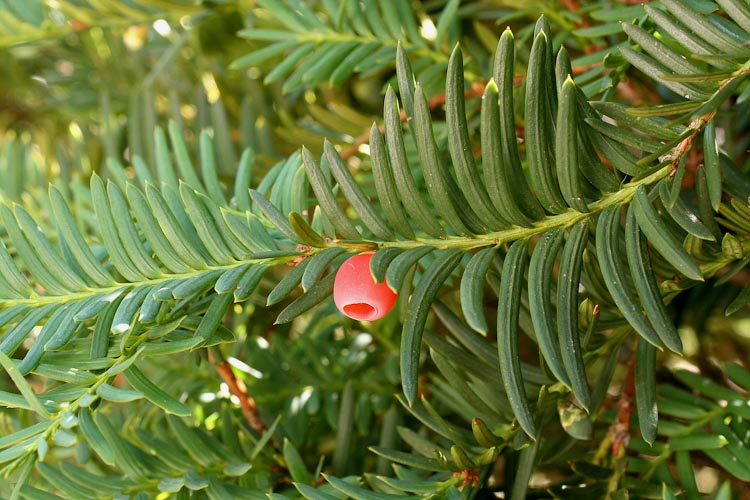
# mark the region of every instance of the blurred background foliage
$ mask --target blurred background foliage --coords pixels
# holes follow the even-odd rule
[[[52,159],[45,182],[74,168],[64,168],[75,156],[83,174],[100,170],[105,157],[138,154],[153,163],[152,128],[171,119],[195,132],[207,128],[215,129],[223,164],[236,164],[236,149],[250,144],[268,164],[304,145],[318,149],[322,135],[340,145],[353,143],[357,137],[352,130],[365,132],[381,113],[384,86],[395,78],[393,51],[397,40],[390,34],[352,34],[352,40],[371,38],[386,50],[366,68],[358,68],[353,76],[333,85],[325,81],[285,88],[283,79],[265,86],[263,82],[279,59],[247,67],[242,58],[270,45],[252,33],[258,29],[288,29],[273,11],[251,1],[144,1],[58,2],[5,0],[2,5],[3,23],[0,30],[1,61],[5,70],[1,91],[0,122],[7,134],[5,142],[36,143],[42,157]],[[585,27],[602,17],[609,21],[618,17],[603,15],[614,5],[596,4],[575,13],[561,2],[525,2],[522,9],[504,2],[470,1],[451,6],[446,35],[436,43],[423,40],[438,22],[446,1],[414,3],[415,41],[401,40],[408,54],[423,54],[434,63],[423,68],[429,96],[443,92],[440,78],[431,78],[443,72],[454,44],[458,42],[472,55],[472,69],[480,82],[487,79],[500,25],[513,28],[521,58],[533,32],[533,22],[542,12],[555,27],[555,48],[564,40],[569,51],[579,55],[573,60],[576,70],[592,66],[578,78],[581,85],[592,83],[591,95],[613,89],[618,73],[602,78],[605,66],[596,63],[625,37],[619,32],[602,35]],[[338,12],[325,20],[334,28]],[[6,190],[18,195],[24,183]],[[348,14],[346,1],[340,11]]]

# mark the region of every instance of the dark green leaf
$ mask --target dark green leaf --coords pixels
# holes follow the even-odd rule
[[[355,390],[351,379],[345,383],[345,385],[340,397],[340,402],[337,423],[335,446],[333,453],[332,468],[335,474],[342,476],[346,473],[349,466],[350,455],[352,452],[352,448],[354,425],[354,416]]]
[[[638,134],[620,126],[613,125],[602,120],[593,118],[586,118],[585,123],[592,128],[594,132],[609,138],[625,146],[649,153],[659,154],[663,154],[669,150],[671,146],[653,140]]]
[[[319,56],[315,58],[316,62],[305,71],[302,81],[310,85],[316,85],[322,83],[330,78],[336,69],[351,52],[361,45],[359,41],[346,41],[338,43],[325,52],[321,51]],[[285,85],[283,89],[287,92],[293,90],[293,84]],[[293,82],[296,75],[292,74],[288,80]]]
[[[413,238],[414,234],[408,222],[408,218],[400,199],[393,173],[387,157],[383,136],[377,126],[373,123],[370,133],[370,151],[373,175],[379,200],[389,224],[397,231],[407,238]]]
[[[479,415],[491,422],[497,421],[497,411],[489,407],[477,394],[470,386],[469,379],[463,371],[459,369],[461,361],[457,359],[449,361],[450,359],[433,348],[430,351],[431,357],[446,380],[445,384],[440,378],[435,378],[433,388],[442,388],[448,386],[445,390],[454,401],[452,405],[457,406],[464,410],[470,415]],[[425,338],[425,342],[430,346],[434,337],[428,334]],[[441,398],[446,400],[448,396]]]
[[[704,162],[709,198],[714,211],[718,211],[722,196],[721,177],[718,146],[715,127],[713,119],[706,124],[704,131]]]
[[[539,451],[540,440],[536,439],[531,444],[520,451],[516,468],[516,473],[512,485],[511,493],[508,500],[525,500],[531,477],[535,468],[535,465],[538,459],[537,455]]]
[[[234,293],[234,300],[237,302],[241,302],[247,300],[259,284],[263,275],[268,268],[268,266],[261,264],[256,264],[249,269],[244,275],[238,284]]]
[[[377,238],[384,240],[388,240],[393,239],[393,235],[389,228],[372,207],[372,203],[359,186],[341,157],[330,142],[325,141],[324,147],[326,156],[333,175],[347,198],[361,218],[364,223]]]
[[[396,70],[397,73],[398,87],[404,111],[407,118],[414,117],[414,88],[416,80],[402,44],[400,42],[397,47]],[[388,102],[388,98],[386,94],[386,103]],[[388,121],[386,117],[386,128]],[[421,34],[418,38],[422,39]]]
[[[297,212],[290,212],[288,217],[289,225],[299,238],[307,245],[320,248],[325,247],[326,243],[324,239],[319,234],[315,232],[305,218]]]
[[[497,213],[483,184],[473,156],[465,110],[463,60],[461,49],[457,45],[453,51],[449,62],[446,87],[446,118],[448,130],[449,149],[457,177],[458,185],[466,196],[468,203],[484,224],[493,229],[499,229],[507,226],[507,222]],[[498,133],[496,128],[493,132]]]
[[[431,213],[425,202],[422,198],[412,176],[410,166],[407,159],[398,104],[394,91],[390,86],[386,92],[384,108],[385,120],[384,130],[390,164],[396,187],[399,192],[401,201],[406,212],[422,230],[434,237],[441,237],[446,235],[437,220]],[[406,98],[405,92],[402,88],[402,100]],[[407,106],[407,113],[411,111]]]
[[[27,337],[34,327],[35,327],[55,309],[58,307],[58,304],[50,303],[29,311],[27,315],[13,327],[5,331],[0,342],[0,351],[7,354],[12,355]]]
[[[308,500],[337,500],[337,497],[332,496],[306,484],[296,483],[294,485],[303,497]]]
[[[110,331],[115,334],[125,333],[132,328],[135,321],[137,312],[146,296],[152,290],[152,286],[142,286],[132,290],[125,295],[123,299],[119,304],[110,327]]]
[[[711,204],[705,168],[701,166],[696,170],[696,182],[695,189],[698,201],[698,208],[701,220],[706,227],[716,239],[721,237],[721,232],[716,221],[716,214]]]
[[[499,93],[499,127],[501,160],[500,167],[507,169],[504,176],[492,168],[485,170],[489,192],[499,210],[502,196],[507,196],[510,190],[511,196],[507,200],[515,200],[515,204],[520,208],[522,213],[532,220],[536,220],[544,216],[544,211],[538,200],[532,193],[522,168],[517,139],[515,122],[514,85],[514,71],[515,63],[514,38],[510,29],[506,29],[501,36],[496,50],[495,59],[494,76]],[[484,136],[481,140],[484,146]],[[483,151],[483,158],[487,159]]]
[[[741,43],[737,40],[729,35],[720,28],[709,21],[707,17],[703,16],[691,8],[684,2],[673,0],[663,0],[662,3],[671,13],[695,33],[721,51],[731,53],[741,48]]]
[[[216,164],[213,141],[207,130],[201,130],[199,137],[199,145],[201,172],[203,180],[203,185],[205,186],[207,194],[214,202],[220,206],[226,205],[226,201],[219,180],[218,166]]]
[[[358,240],[362,237],[339,205],[334,196],[332,187],[313,157],[309,150],[303,147],[302,152],[302,157],[310,182],[310,184],[322,209],[325,214],[333,224],[337,231],[346,239]]]
[[[296,42],[297,47],[290,53],[286,56],[282,62],[274,67],[264,78],[263,83],[267,85],[277,81],[283,78],[291,72],[308,54],[314,50],[316,46],[316,42],[308,42],[304,43]],[[263,33],[259,30],[252,30],[252,33],[257,36]],[[287,38],[289,33],[281,31],[281,38]]]
[[[656,350],[652,344],[639,339],[637,347],[635,373],[635,389],[636,405],[642,438],[651,445],[656,437],[658,418],[656,395]]]
[[[179,172],[179,178],[188,184],[194,189],[205,194],[203,186],[196,174],[185,141],[182,136],[183,132],[180,126],[177,122],[170,120],[168,124],[168,131],[170,140]]]
[[[620,52],[632,65],[644,73],[653,80],[661,84],[676,94],[690,100],[702,100],[707,98],[709,94],[694,85],[687,83],[682,83],[663,79],[662,75],[669,74],[670,70],[665,66],[659,62],[641,53],[635,51],[627,47],[621,47]]]
[[[696,55],[705,55],[709,56],[716,53],[716,49],[710,44],[700,37],[698,33],[682,24],[682,19],[679,20],[667,13],[648,4],[644,4],[644,8],[651,19],[667,34],[672,37],[685,48],[688,53]],[[717,67],[725,69],[732,69],[736,66],[733,63],[719,59],[712,59],[707,62]]]
[[[632,108],[627,108],[623,105],[612,102],[603,102],[599,101],[590,103],[594,108],[603,114],[617,121],[617,123],[643,132],[653,137],[667,141],[671,141],[679,137],[677,131],[654,119],[636,115],[630,112]]]
[[[155,277],[161,275],[161,270],[157,264],[153,259],[150,252],[145,248],[140,234],[133,220],[133,216],[123,195],[119,188],[113,183],[107,183],[107,194],[109,197],[109,209],[112,217],[116,222],[116,232],[118,233],[126,254],[138,271],[142,274],[149,277]],[[118,244],[118,240],[114,240],[115,244]],[[101,211],[106,214],[104,210]]]
[[[216,295],[211,302],[200,323],[195,332],[196,337],[207,339],[214,334],[221,323],[222,319],[229,308],[233,301],[233,294],[228,294]]]
[[[60,497],[39,489],[33,487],[28,484],[19,483],[17,484],[21,485],[20,492],[24,499],[29,500],[59,500]]]
[[[254,190],[249,191],[254,202],[260,209],[263,213],[280,232],[296,243],[305,244],[304,240],[297,235],[290,225],[286,217],[260,193]],[[238,237],[243,240],[239,234]],[[225,218],[228,216],[225,213]]]
[[[222,274],[222,269],[216,269],[207,272],[203,272],[186,279],[176,281],[175,285],[171,287],[171,294],[174,299],[192,299],[210,289],[213,288],[217,280]]]
[[[364,489],[350,482],[339,479],[333,476],[324,474],[323,476],[335,489],[356,500],[405,500],[413,498],[413,497],[406,495],[399,495],[379,493]]]
[[[679,242],[674,239],[657,212],[650,203],[644,187],[640,185],[636,191],[633,202],[636,221],[643,231],[647,238],[654,246],[674,267],[688,278],[699,281],[703,280],[701,270],[692,258],[685,250]]]
[[[154,128],[154,142],[156,166],[160,186],[166,185],[176,189],[179,186],[171,160],[166,135],[161,127]]]
[[[31,409],[41,417],[45,419],[51,418],[51,414],[42,403],[37,395],[18,369],[15,363],[0,349],[0,364],[17,388]]]
[[[59,190],[53,186],[50,186],[49,194],[50,200],[59,229],[66,243],[71,248],[71,253],[88,277],[92,279],[97,285],[104,286],[111,285],[113,281],[111,276],[104,270],[101,264],[94,256],[89,247],[84,240],[77,226],[74,218],[67,204]]]
[[[659,194],[660,198],[672,217],[685,231],[694,236],[703,240],[712,241],[716,241],[715,236],[706,227],[692,210],[684,203],[679,195],[675,199],[670,209],[667,203],[670,197],[668,185],[663,182],[659,186]]]
[[[742,0],[716,0],[716,1],[723,11],[727,13],[745,32],[750,33],[750,9],[749,9],[746,1]]]
[[[107,302],[107,306],[97,318],[93,329],[91,346],[89,352],[92,359],[103,358],[107,356],[111,334],[110,334],[115,315],[125,294],[120,293]],[[119,291],[124,292],[124,290]]]
[[[103,462],[109,465],[114,465],[115,461],[115,457],[113,449],[105,439],[103,435],[92,419],[91,412],[88,408],[82,408],[78,414],[80,430],[87,442]]]
[[[654,330],[666,347],[678,353],[682,352],[682,343],[673,322],[669,317],[665,308],[661,292],[654,273],[646,243],[636,222],[634,208],[632,204],[628,209],[626,223],[625,246],[628,263],[635,289],[645,310],[645,314],[653,326]]]
[[[185,416],[190,415],[191,411],[186,406],[175,399],[151,381],[139,370],[134,366],[132,366],[125,371],[128,382],[133,388],[141,393],[150,401],[168,413]]]
[[[556,131],[555,153],[557,172],[560,190],[565,201],[570,207],[581,212],[588,212],[588,207],[584,199],[582,188],[582,183],[579,166],[580,162],[579,157],[577,103],[577,88],[569,75],[562,85],[559,100]]]
[[[44,478],[57,489],[70,498],[92,499],[93,500],[97,498],[97,492],[88,485],[83,486],[74,482],[68,477],[64,475],[56,469],[47,464],[42,462],[37,462],[37,468]]]
[[[529,407],[523,378],[521,372],[518,342],[519,336],[519,329],[518,321],[523,283],[523,276],[528,259],[527,240],[518,240],[512,244],[504,260],[501,280],[497,319],[498,352],[500,361],[500,369],[504,387],[514,413],[522,429],[535,440],[536,431],[531,411]]]
[[[45,352],[58,349],[66,344],[80,324],[76,323],[73,318],[82,305],[85,305],[85,301],[79,301],[62,305],[48,318],[34,342],[32,346],[27,352],[23,360],[18,366],[19,371],[25,375],[37,367]]]
[[[720,417],[715,417],[710,421],[711,430],[716,434],[722,437],[726,440],[726,449],[731,452],[739,463],[746,466],[750,461],[750,447],[748,447],[746,439],[746,426],[742,425],[747,414],[740,419],[728,419]],[[732,403],[735,406],[747,406],[746,402],[740,402],[739,405]]]
[[[662,342],[643,312],[641,307],[631,289],[631,280],[620,261],[620,206],[610,206],[603,211],[598,219],[596,238],[596,251],[602,274],[607,287],[621,313],[634,329],[644,338],[658,348],[661,348]]]
[[[326,54],[336,50],[341,45],[341,41],[322,41],[322,43],[313,43],[317,46],[314,51],[317,56],[311,55],[300,61],[296,68],[294,68],[292,73],[287,77],[282,87],[282,92],[286,94],[299,89],[303,84],[306,77],[317,64],[322,57]],[[287,57],[295,56],[294,52]],[[324,81],[326,75],[321,75]],[[275,69],[279,68],[279,64]]]
[[[591,397],[585,370],[579,327],[579,317],[578,308],[579,302],[578,293],[583,256],[588,239],[588,221],[584,219],[573,227],[564,246],[560,262],[557,293],[557,318],[559,341],[564,366],[575,394],[582,407],[588,412],[591,404]]]
[[[669,448],[673,451],[693,450],[714,449],[721,448],[727,445],[727,440],[724,436],[711,434],[707,434],[702,432],[696,432],[685,436],[673,436],[669,438],[668,443]]]
[[[750,468],[746,462],[741,461],[726,448],[721,448],[717,449],[706,449],[702,451],[708,456],[725,471],[741,481],[746,482],[750,481]]]
[[[228,228],[234,235],[237,241],[247,249],[252,252],[262,252],[277,251],[279,247],[276,241],[271,237],[259,217],[247,211],[243,216],[237,215],[222,208],[221,213],[222,217]],[[280,220],[285,222],[285,231],[288,230],[291,235],[295,235],[294,238],[299,239],[280,213],[273,207],[279,216]],[[268,204],[267,200],[263,197],[264,202]],[[288,236],[285,232],[284,235]]]
[[[195,228],[197,234],[200,240],[216,263],[224,264],[234,261],[233,256],[231,251],[224,240],[213,216],[201,198],[202,195],[197,192],[186,183],[181,183],[179,187],[180,194],[182,201],[185,205],[186,212]],[[205,201],[211,201],[207,197]]]
[[[553,274],[558,252],[563,242],[564,231],[559,228],[545,232],[537,243],[531,257],[528,274],[529,298],[529,307],[536,337],[542,354],[550,369],[556,378],[570,387],[570,381],[561,356],[561,351],[557,333],[551,297],[552,293]]]
[[[463,313],[469,325],[476,331],[485,335],[487,334],[487,323],[484,312],[483,294],[486,275],[496,251],[495,247],[489,247],[481,250],[473,256],[467,265],[461,279],[460,294],[461,305]]]
[[[457,250],[448,250],[438,254],[418,283],[409,301],[409,307],[401,338],[401,374],[404,393],[410,405],[414,403],[418,390],[418,375],[422,336],[426,320],[431,306],[444,282],[452,272],[462,256],[461,252]],[[393,268],[393,264],[389,270]]]
[[[546,55],[548,42],[545,33],[540,33],[535,37],[532,47],[529,62],[529,70],[526,81],[525,120],[525,133],[527,157],[531,181],[539,200],[546,210],[553,213],[560,213],[567,208],[556,179],[552,149],[552,138],[548,132],[553,130],[549,105],[550,98],[547,94],[550,77],[550,69],[547,64]]]
[[[685,497],[690,500],[697,500],[701,498],[696,482],[696,476],[691,455],[688,451],[678,451],[675,453],[676,471],[681,485],[685,491]]]
[[[307,258],[295,265],[295,267],[283,277],[269,294],[267,300],[267,305],[269,306],[277,303],[282,300],[294,290],[300,283],[302,279],[304,271],[309,264],[311,259]]]
[[[679,370],[674,373],[678,380],[687,385],[691,388],[713,399],[721,401],[732,401],[740,399],[739,393],[729,388],[722,386],[703,376],[686,370]]]
[[[14,245],[19,257],[25,264],[31,275],[50,293],[63,295],[70,290],[79,290],[86,287],[85,282],[70,269],[55,252],[50,243],[41,232],[38,226],[25,209],[15,204],[14,211],[5,204],[0,204],[0,214],[4,223],[4,228]]]
[[[372,276],[376,283],[380,283],[384,281],[386,276],[386,270],[393,260],[403,252],[400,248],[388,247],[379,250],[374,254],[370,262],[370,269]]]
[[[510,153],[506,152],[507,145],[502,143],[498,98],[498,87],[492,81],[487,85],[482,99],[481,116],[481,145],[487,189],[497,211],[506,219],[515,225],[528,226],[529,222],[514,198],[520,195],[517,191],[522,184],[528,192],[528,185],[523,174],[510,180],[514,163],[510,161],[503,161],[503,157],[507,157]]]
[[[314,285],[331,262],[344,252],[344,249],[339,247],[332,247],[324,250],[319,253],[309,257],[310,262],[305,269],[301,282],[303,290],[307,291]]]
[[[434,247],[427,246],[423,246],[410,249],[395,257],[389,266],[386,272],[386,282],[393,292],[398,293],[409,270],[416,264],[418,260],[425,256],[434,250]]]
[[[291,476],[292,480],[298,483],[311,484],[313,480],[307,468],[301,455],[295,446],[288,439],[284,439],[283,448],[283,455],[286,466]]]
[[[340,62],[335,69],[331,72],[329,80],[332,86],[337,86],[343,84],[349,79],[354,71],[359,69],[358,66],[363,60],[374,53],[376,49],[381,48],[381,45],[377,42],[371,42],[367,43],[361,43],[352,50]]]
[[[735,313],[741,309],[746,305],[750,303],[750,287],[745,287],[732,301],[727,307],[725,311],[725,315],[729,316]]]
[[[664,43],[637,25],[626,23],[622,23],[622,30],[630,37],[632,41],[638,44],[650,55],[656,60],[659,61],[675,73],[692,74],[702,73],[701,68],[692,63],[685,57],[675,52]]]
[[[9,253],[4,242],[0,241],[0,275],[3,279],[0,282],[6,297],[10,297],[14,295],[18,298],[28,296],[31,290],[30,286],[24,275],[20,272]]]
[[[217,294],[232,293],[236,290],[239,283],[242,278],[251,266],[251,264],[245,264],[236,266],[223,271],[221,275],[216,281],[214,288]]]
[[[193,269],[201,269],[205,267],[206,263],[202,255],[195,247],[186,233],[178,221],[174,213],[171,211],[162,195],[152,185],[146,185],[146,197],[152,210],[153,216],[157,221],[164,235],[178,257],[182,261],[188,265]]]
[[[96,394],[105,400],[117,403],[128,403],[142,398],[145,396],[139,391],[137,391],[119,388],[105,383],[96,388]]]
[[[434,134],[428,105],[421,86],[417,85],[414,98],[415,102],[414,128],[416,141],[426,185],[432,201],[438,212],[448,225],[461,234],[468,234],[472,232],[481,232],[485,229],[469,205],[463,193],[459,190],[450,174],[445,167],[439,154]]]
[[[312,286],[301,296],[288,305],[277,317],[275,324],[280,324],[287,323],[329,297],[333,291],[333,286],[335,277],[335,273],[330,273]]]
[[[132,185],[128,185],[126,193],[134,213],[142,230],[152,249],[162,263],[173,273],[184,273],[190,270],[190,266],[180,258],[162,231],[149,203],[143,193],[137,188]],[[163,200],[161,200],[160,207],[166,210]],[[170,224],[176,224],[173,217]]]
[[[180,417],[168,416],[167,421],[177,442],[186,451],[190,457],[203,467],[209,467],[217,462],[219,458],[209,446],[204,442],[198,429],[188,425]]]

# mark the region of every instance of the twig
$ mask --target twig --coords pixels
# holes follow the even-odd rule
[[[599,465],[604,465],[607,461],[608,454],[616,460],[620,459],[624,456],[625,450],[630,438],[630,421],[633,409],[633,400],[635,392],[635,348],[633,354],[628,362],[628,375],[621,393],[619,401],[617,402],[618,412],[606,435],[599,445],[592,461],[592,463]],[[611,449],[611,453],[607,452]]]
[[[615,421],[611,426],[609,432],[612,437],[612,456],[618,458],[623,456],[628,443],[630,439],[630,422],[633,410],[633,401],[635,393],[635,349],[633,355],[628,363],[628,376],[619,401],[618,402],[618,413]]]
[[[247,392],[247,388],[243,381],[236,377],[229,362],[225,360],[217,360],[212,351],[208,350],[208,356],[209,360],[228,387],[231,394],[238,398],[243,415],[252,429],[261,434],[267,429],[265,425],[254,400]]]
[[[750,286],[750,272],[746,269],[742,269],[734,274],[734,275],[726,281],[736,286],[744,288]],[[717,277],[721,276],[727,273],[731,268],[728,266],[716,273]]]
[[[580,9],[580,3],[576,0],[561,0],[561,4],[571,13],[577,13]],[[590,26],[589,22],[586,18],[582,16],[580,22],[575,26],[578,28],[585,28]]]

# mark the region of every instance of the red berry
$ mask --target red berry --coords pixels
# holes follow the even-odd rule
[[[392,291],[385,282],[376,284],[370,271],[370,262],[374,252],[369,252],[356,255],[344,261],[337,272],[334,283],[333,295],[336,306],[344,315],[357,320],[373,321],[382,318],[391,310],[398,295]]]

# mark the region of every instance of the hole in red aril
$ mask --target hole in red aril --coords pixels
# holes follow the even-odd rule
[[[369,320],[376,313],[376,309],[372,306],[366,303],[355,303],[344,306],[344,313],[348,316],[354,319],[361,320]]]

